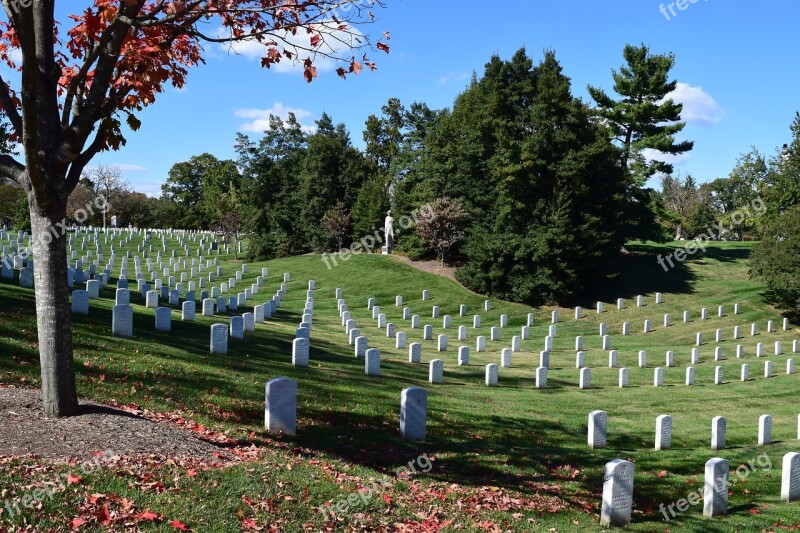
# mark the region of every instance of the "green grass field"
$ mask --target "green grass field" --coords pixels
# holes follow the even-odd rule
[[[103,494],[114,512],[122,498],[163,517],[157,521],[138,520],[130,528],[173,532],[172,519],[199,531],[237,531],[255,524],[275,531],[352,529],[568,531],[597,530],[604,464],[614,458],[629,459],[636,464],[632,531],[775,531],[800,523],[800,505],[780,502],[781,459],[789,451],[799,451],[800,373],[785,375],[797,330],[765,333],[768,319],[781,331],[782,315],[763,298],[764,287],[747,278],[747,243],[722,243],[665,273],[654,256],[669,253],[675,245],[631,245],[620,277],[574,304],[584,306],[584,318],[575,321],[573,309],[562,309],[546,390],[536,390],[534,378],[552,310],[494,301],[492,312],[483,312],[484,297],[469,292],[452,281],[423,273],[382,255],[357,255],[329,270],[318,255],[252,264],[244,279],[248,287],[266,265],[269,269],[266,285],[248,306],[268,300],[280,286],[284,271],[292,274],[288,293],[278,314],[241,341],[230,340],[227,356],[209,356],[209,326],[231,317],[197,317],[196,323],[181,323],[179,310],[174,311],[172,333],[158,333],[153,329],[154,314],[135,293],[134,339],[124,340],[110,336],[114,278],[86,317],[74,317],[74,334],[79,393],[84,398],[135,405],[151,411],[176,413],[265,451],[262,458],[226,468],[193,470],[185,465],[156,463],[96,470],[36,508],[28,510],[0,527],[66,530],[90,494]],[[0,383],[36,387],[39,378],[33,291],[0,283]],[[746,478],[732,477],[729,515],[711,520],[702,517],[702,503],[666,522],[660,509],[702,488],[704,463],[715,455],[730,460],[732,473],[739,465],[755,464]],[[279,376],[298,380],[298,437],[274,437],[263,430],[264,382]],[[0,462],[0,505],[70,470],[70,465],[52,465],[31,458]],[[410,385],[429,389],[427,441],[411,444],[399,438],[399,393]],[[381,378],[365,376],[363,359],[355,358],[341,324],[333,291],[341,289],[363,335],[381,351]],[[291,366],[291,342],[300,319],[309,279],[317,281],[310,369]],[[422,365],[409,364],[407,350],[397,350],[366,309],[371,296],[411,342],[423,342]],[[537,316],[529,338],[513,356],[513,368],[501,368],[498,388],[484,386],[484,365],[500,362],[500,352],[520,330],[531,311]],[[438,353],[435,341],[422,341],[422,329],[412,329],[394,304],[396,294],[437,333],[449,334],[448,352]],[[608,448],[592,451],[586,444],[587,414],[597,408],[609,412]],[[621,367],[630,368],[630,387],[617,388],[618,370],[610,368],[597,331],[606,322]],[[579,390],[574,347],[575,335],[584,335],[593,388]],[[673,415],[673,445],[671,450],[654,451],[655,419],[660,414]],[[697,332],[706,334],[694,387],[684,386],[684,375]],[[715,453],[710,449],[711,419],[727,416],[728,448]],[[400,481],[392,472],[424,454],[433,461],[431,470]],[[510,317],[499,342],[487,341],[487,352],[475,352],[475,339],[499,324],[501,313]],[[758,417],[773,415],[773,445],[757,446]],[[667,350],[675,351],[676,368],[665,368],[665,387],[653,388],[653,367],[664,365]],[[445,384],[428,384],[428,361],[445,359]],[[715,329],[724,330],[723,361],[714,363]],[[452,328],[442,331],[442,320],[430,318],[433,304],[452,317]],[[387,473],[393,485],[372,494],[364,489]],[[470,345],[470,367],[456,366],[459,345]],[[715,365],[724,367],[724,385],[713,385]],[[648,351],[648,369],[637,368],[638,350]],[[223,260],[227,280],[242,261]],[[741,363],[749,363],[751,380],[739,382]],[[456,341],[459,325],[468,325],[468,342]],[[166,490],[148,490],[142,480],[162,482]],[[764,361],[773,361],[774,378],[764,378]],[[472,329],[472,314],[482,314],[481,330]],[[784,355],[773,355],[774,341],[784,342]],[[756,343],[764,343],[767,357],[756,358]],[[733,326],[741,326],[744,339],[733,341]],[[736,344],[745,345],[745,358],[735,359]],[[594,312],[597,299],[606,302],[604,315]],[[654,332],[641,333],[645,319],[652,320]],[[637,309],[633,298],[645,294],[646,306]],[[622,323],[631,322],[631,336],[621,336]],[[750,337],[750,323],[759,323],[759,336]],[[626,298],[626,309],[617,311],[615,298]],[[663,313],[671,313],[673,326],[664,328]],[[655,305],[654,292],[664,292],[664,304]],[[469,306],[467,317],[457,316],[460,303]],[[337,509],[337,501],[351,497],[350,506]],[[709,320],[699,321],[702,307],[709,308]],[[682,311],[691,311],[692,322],[683,324]],[[726,305],[726,317],[717,318],[717,306]],[[733,304],[741,303],[742,314],[733,316]],[[431,300],[422,302],[422,289],[430,290]],[[109,527],[125,529],[121,520]]]

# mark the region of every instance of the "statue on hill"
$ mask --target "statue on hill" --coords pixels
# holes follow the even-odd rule
[[[389,210],[385,219],[384,231],[385,239],[385,244],[382,250],[383,254],[388,254],[394,246],[394,229],[393,227],[394,219],[391,214],[391,210]]]

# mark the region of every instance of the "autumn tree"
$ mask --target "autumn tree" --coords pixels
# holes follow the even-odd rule
[[[341,201],[337,201],[337,203],[327,211],[323,217],[321,222],[329,239],[336,243],[336,251],[341,250],[350,229],[351,222],[350,215],[345,206]]]
[[[0,175],[23,185],[29,204],[35,262],[36,304],[44,413],[51,418],[78,413],[67,280],[66,238],[54,238],[49,230],[65,220],[67,199],[90,161],[101,152],[120,148],[125,143],[124,128],[136,131],[141,123],[136,116],[170,84],[181,89],[187,82],[188,69],[203,62],[203,43],[254,41],[264,45],[263,68],[284,61],[298,62],[308,82],[317,77],[314,61],[324,55],[340,62],[337,72],[341,77],[375,66],[357,49],[374,46],[388,52],[388,46],[361,33],[356,25],[373,20],[369,7],[381,4],[380,0],[364,5],[356,0],[307,0],[299,3],[276,0],[98,0],[74,3],[76,10],[69,21],[55,21],[55,0],[1,0],[7,19],[0,25],[0,58],[19,79],[0,78],[0,109],[8,121],[11,142],[20,142],[25,156],[0,155]],[[18,69],[13,58],[17,50],[22,59]]]
[[[435,252],[440,263],[444,266],[447,253],[464,236],[468,216],[460,201],[446,197],[441,197],[431,202],[427,208],[421,210],[416,225],[417,231],[425,243]]]

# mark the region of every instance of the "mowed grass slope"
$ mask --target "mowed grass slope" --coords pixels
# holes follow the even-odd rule
[[[281,530],[388,526],[398,521],[421,524],[426,518],[453,529],[480,529],[483,521],[505,529],[574,531],[597,528],[604,463],[616,458],[636,461],[633,530],[743,531],[800,523],[800,505],[780,503],[780,462],[786,452],[799,450],[800,374],[784,374],[798,331],[765,333],[768,319],[780,330],[782,316],[762,299],[763,287],[747,279],[748,244],[721,242],[702,255],[665,273],[654,256],[671,252],[672,246],[631,245],[623,264],[624,273],[599,294],[583,297],[584,318],[575,321],[573,309],[562,309],[546,390],[536,390],[534,376],[553,310],[494,301],[492,311],[483,311],[483,298],[446,279],[426,274],[385,256],[357,255],[329,270],[319,256],[304,256],[251,265],[243,286],[253,283],[264,265],[270,270],[266,285],[241,313],[270,298],[279,287],[284,271],[292,274],[289,291],[277,315],[241,341],[230,340],[228,356],[209,356],[209,326],[233,317],[197,317],[196,323],[182,323],[176,309],[171,334],[155,332],[153,311],[144,308],[139,294],[131,297],[136,309],[133,340],[123,340],[110,336],[113,284],[92,304],[89,317],[75,317],[75,350],[80,394],[85,398],[131,403],[153,411],[174,412],[245,441],[268,438],[263,429],[264,382],[275,377],[289,377],[299,382],[298,437],[278,439],[263,461],[189,477],[176,465],[158,474],[176,481],[180,491],[143,494],[120,473],[97,471],[87,480],[97,492],[118,494],[167,517],[176,517],[200,530],[231,531],[241,527],[243,498],[272,502],[262,507],[244,506],[245,515]],[[35,386],[39,379],[32,291],[0,283],[0,382]],[[731,488],[729,516],[708,521],[697,504],[668,523],[658,509],[702,488],[703,463],[716,455],[730,460],[732,471],[742,464],[756,464],[754,471]],[[387,500],[378,496],[331,519],[317,512],[325,503],[345,498],[368,480],[391,472],[423,454],[435,459],[432,471],[397,485]],[[411,385],[429,389],[428,440],[418,444],[405,443],[398,434],[400,391]],[[335,288],[341,289],[362,334],[381,352],[381,378],[365,376],[363,359],[355,358],[336,310]],[[433,500],[403,498],[425,488],[438,491],[454,483],[466,489],[485,487],[541,502],[559,501],[552,509],[488,501],[469,504],[443,489]],[[301,317],[309,278],[317,282],[310,369],[291,366],[291,342]],[[366,309],[371,296],[410,342],[423,343],[422,365],[408,364],[408,349],[397,350]],[[531,311],[537,316],[529,338],[513,356],[513,368],[501,368],[498,388],[483,385],[486,363],[500,363],[500,350],[509,346]],[[64,526],[81,494],[68,489],[32,516],[45,525]],[[609,413],[609,448],[591,451],[586,444],[587,414],[599,408]],[[436,341],[422,341],[422,329],[412,329],[394,300],[398,294],[425,325],[449,336],[448,351],[436,352]],[[630,369],[630,388],[618,389],[618,369],[610,368],[598,334],[600,322],[606,323],[621,365]],[[576,335],[584,335],[593,388],[579,391],[574,347]],[[673,415],[673,448],[654,452],[655,418],[663,413]],[[698,331],[706,334],[694,387],[684,386],[685,369]],[[717,453],[710,450],[711,418],[727,416],[728,448]],[[501,313],[510,317],[499,342],[487,341],[486,353],[475,353],[476,337],[499,325]],[[773,445],[757,446],[758,417],[763,414],[773,415]],[[667,350],[675,351],[676,368],[665,368],[665,387],[653,388],[653,367],[664,366]],[[427,383],[429,360],[445,360],[445,384]],[[0,482],[17,487],[20,464],[0,466]],[[714,362],[714,332],[723,329],[723,362]],[[448,331],[430,313],[434,304],[453,319]],[[458,346],[470,346],[470,367],[457,367]],[[713,385],[714,366],[724,367],[725,385]],[[231,259],[223,262],[226,280],[242,263]],[[648,351],[648,369],[638,369],[638,350]],[[750,364],[750,382],[738,381],[742,363]],[[765,360],[773,361],[775,376],[767,380],[763,374]],[[468,327],[468,341],[456,340],[459,325]],[[606,301],[606,313],[596,315],[595,300]],[[775,340],[784,342],[784,355],[773,355]],[[764,343],[767,357],[756,358],[756,343]],[[645,294],[646,307],[635,308],[634,297]],[[736,344],[745,345],[745,358],[735,359]],[[745,338],[733,341],[733,327],[739,325]],[[474,313],[482,316],[480,330],[471,327]],[[621,336],[623,322],[631,322],[631,336]],[[664,304],[655,306],[655,291],[664,292]],[[616,297],[626,298],[625,310],[616,310]],[[644,320],[651,320],[654,332],[642,333]],[[709,321],[699,320],[702,307],[709,307]],[[665,329],[663,314],[671,313],[673,325]],[[750,338],[750,324],[756,322],[760,335]],[[467,304],[468,316],[459,317],[459,304]],[[683,310],[691,311],[691,323],[682,323]],[[742,314],[733,316],[733,304],[742,304]],[[422,302],[422,289],[430,290],[431,300]],[[717,317],[717,306],[725,305],[726,317]],[[171,529],[165,521],[152,528]],[[353,477],[332,476],[330,469]]]

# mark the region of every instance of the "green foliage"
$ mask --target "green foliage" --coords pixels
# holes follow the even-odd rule
[[[593,122],[590,110],[571,94],[570,83],[552,52],[547,52],[542,63],[535,67],[523,49],[508,61],[492,57],[481,79],[474,79],[466,91],[459,96],[451,113],[442,116],[427,135],[417,174],[405,179],[404,187],[420,205],[439,196],[449,196],[462,202],[472,221],[462,250],[466,261],[457,278],[472,290],[516,301],[539,302],[563,300],[613,273],[614,262],[626,237],[622,232],[627,202],[618,151],[609,141],[604,130]]]
[[[755,246],[751,258],[751,276],[762,281],[767,285],[775,299],[779,304],[794,311],[800,311],[800,206],[795,206],[767,225],[763,240]]]
[[[675,137],[686,125],[680,121],[683,106],[666,97],[677,88],[677,82],[668,78],[675,63],[674,54],[652,54],[645,44],[639,46],[626,45],[623,54],[626,64],[617,71],[613,71],[614,91],[622,97],[617,101],[597,87],[589,86],[588,91],[597,105],[597,114],[606,121],[613,137],[622,147],[622,167],[630,170],[635,182],[641,185],[656,172],[672,173],[672,166],[658,159],[647,161],[644,156],[644,150],[654,150],[663,154],[675,155],[687,152],[693,148],[693,142],[676,142]]]
[[[367,235],[372,235],[377,230],[382,230],[385,217],[389,207],[389,197],[382,176],[376,174],[366,180],[359,192],[352,210],[353,240],[358,240]]]
[[[24,191],[20,186],[10,183],[2,183],[0,186],[0,226],[6,225],[21,230],[30,230],[30,216],[28,210],[27,198]]]
[[[346,206],[352,206],[356,201],[359,190],[367,177],[368,167],[363,155],[352,146],[348,132],[343,124],[334,125],[328,114],[323,114],[317,125],[317,131],[308,137],[307,149],[302,163],[300,179],[300,192],[302,199],[302,216],[301,227],[303,227],[305,246],[313,250],[320,251],[328,249],[329,240],[321,221],[326,212],[339,201]]]
[[[800,112],[797,112],[791,126],[792,142],[788,144],[786,155],[779,153],[769,161],[769,167],[758,189],[766,205],[767,211],[764,217],[764,222],[768,223],[775,220],[792,207],[800,205]]]

